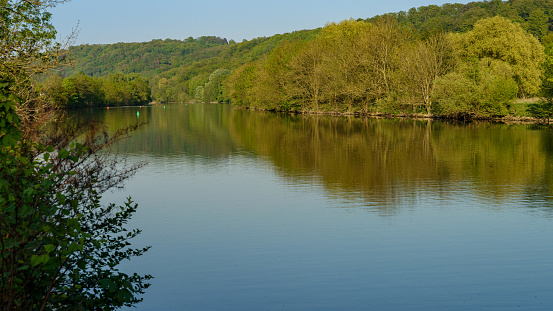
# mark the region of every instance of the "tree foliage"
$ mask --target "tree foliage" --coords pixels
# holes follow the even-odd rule
[[[372,23],[351,20],[327,24],[316,39],[306,42],[287,43],[274,50],[264,59],[254,64],[249,64],[234,72],[228,80],[227,89],[232,101],[241,105],[262,107],[272,109],[303,111],[362,112],[367,113],[379,110],[430,110],[430,95],[435,78],[448,72],[452,66],[452,48],[446,36],[439,34],[425,41],[417,40],[411,32],[392,19],[383,18]]]
[[[322,29],[320,35],[311,41],[287,43],[272,51],[267,57],[233,72],[226,83],[227,94],[235,104],[266,109],[297,111],[322,111],[356,113],[398,113],[403,114],[418,113],[444,115],[496,116],[509,114],[512,100],[519,96],[537,95],[541,89],[542,63],[544,59],[543,47],[536,38],[526,32],[518,25],[502,17],[489,18],[478,21],[472,30],[461,34],[448,34],[441,32],[422,36],[403,26],[393,18],[382,17],[369,23],[351,20],[329,24]]]
[[[78,61],[73,68],[65,68],[61,75],[66,76],[71,76],[81,72],[91,76],[105,76],[109,74],[120,73],[126,74],[139,73],[146,76],[150,76],[183,66],[195,61],[206,58],[215,57],[228,46],[227,40],[219,37],[209,36],[190,38],[183,40],[154,40],[142,43],[121,43],[101,45],[82,45],[69,47],[67,52],[70,57]]]
[[[111,74],[106,77],[91,77],[81,73],[74,76],[70,77],[64,79],[57,75],[50,76],[41,84],[40,89],[43,93],[50,97],[58,105],[63,108],[94,107],[117,106],[140,105],[148,104],[151,100],[149,81],[137,74],[131,74],[127,75],[119,74]]]
[[[525,96],[538,94],[541,84],[542,69],[541,65],[544,59],[544,49],[537,39],[526,32],[518,25],[505,18],[497,16],[495,17],[481,20],[476,23],[473,30],[463,34],[459,34],[455,36],[456,49],[459,53],[460,58],[464,61],[474,59],[483,60],[491,64],[499,61],[503,63],[503,66],[509,67],[512,72],[512,77],[517,83],[520,95]]]
[[[185,40],[156,40],[140,43],[122,43],[102,45],[81,45],[69,48],[68,53],[75,64],[74,68],[65,68],[61,73],[63,77],[74,76],[81,72],[88,76],[99,77],[104,77],[112,74],[121,73],[125,75],[140,74],[144,80],[149,80],[152,99],[162,102],[181,102],[197,99],[203,102],[203,96],[196,96],[197,86],[203,86],[209,82],[210,75],[219,70],[232,70],[244,64],[259,59],[282,43],[292,40],[307,40],[315,36],[318,30],[311,31],[299,31],[287,34],[276,35],[269,38],[261,37],[239,43],[232,42],[228,43],[219,37],[211,37],[189,38]],[[208,91],[209,96],[205,101],[217,101]],[[217,88],[222,88],[220,83]]]
[[[49,98],[41,95],[36,88],[36,77],[58,67],[66,61],[63,50],[72,43],[75,36],[75,31],[60,43],[55,42],[56,32],[51,23],[51,13],[47,10],[66,0],[2,0],[0,4],[0,79],[13,81],[10,88],[19,99],[18,112],[21,119],[24,137],[34,138],[54,112],[55,108]]]
[[[544,73],[543,78],[543,83],[540,95],[541,95],[541,99],[538,103],[534,103],[530,105],[529,110],[530,115],[537,118],[544,120],[548,123],[553,117],[553,42],[547,45],[545,49],[546,59],[543,64]]]
[[[140,234],[139,230],[127,231],[124,226],[138,207],[130,199],[121,207],[100,205],[100,193],[117,181],[113,173],[122,178],[121,172],[117,174],[111,166],[99,162],[103,156],[95,154],[101,149],[101,143],[90,141],[70,144],[68,148],[56,148],[28,141],[22,141],[2,146],[0,166],[0,243],[1,250],[0,265],[0,310],[114,310],[121,306],[130,306],[140,301],[139,295],[149,286],[146,282],[151,276],[130,275],[120,272],[116,267],[121,261],[142,255],[148,248],[136,249],[128,248],[129,240]],[[128,170],[125,175],[133,173]]]
[[[509,19],[521,25],[523,29],[536,37],[540,39],[547,34],[548,29],[553,29],[553,2],[546,0],[510,0],[506,1],[498,0],[485,0],[483,1],[473,1],[466,4],[452,3],[447,3],[441,6],[433,5],[412,8],[407,11],[385,14],[387,16],[395,19],[404,26],[415,29],[420,36],[427,37],[439,32],[466,32],[472,30],[478,20],[499,16]],[[381,17],[380,15],[366,20],[372,21]]]
[[[436,113],[449,115],[464,114],[462,113],[485,115],[508,115],[511,101],[518,96],[538,95],[542,86],[542,64],[544,59],[543,46],[532,36],[527,33],[518,25],[502,17],[495,17],[481,20],[475,25],[474,29],[466,33],[451,35],[458,57],[455,71],[436,81],[436,89],[432,96],[436,104]]]
[[[19,115],[16,114],[17,104],[19,100],[17,96],[10,91],[9,88],[13,83],[8,80],[4,80],[0,79],[0,146],[13,146],[21,137],[21,132],[19,128],[21,121]]]
[[[80,71],[95,77],[116,73],[137,74],[148,77],[152,100],[163,102],[207,101],[227,102],[231,100],[239,105],[279,110],[348,112],[353,113],[442,113],[459,110],[447,108],[444,96],[449,93],[447,83],[464,84],[472,93],[468,96],[461,95],[470,114],[492,115],[508,113],[513,96],[513,81],[517,88],[516,97],[530,97],[540,93],[543,53],[538,39],[545,44],[552,41],[553,4],[547,0],[492,0],[458,4],[430,5],[374,17],[364,21],[360,19],[328,24],[322,29],[300,31],[237,43],[216,37],[189,38],[185,40],[158,40],[142,43],[121,43],[110,45],[83,45],[70,48],[69,52],[77,63],[76,69],[64,71],[65,76]],[[230,70],[233,74],[212,76],[222,70]],[[449,78],[464,76],[459,82]]]
[[[108,152],[107,148],[137,127],[127,128],[111,135],[99,124],[93,122],[81,123],[72,122],[59,113],[52,96],[41,92],[37,86],[36,76],[61,64],[60,45],[53,43],[55,31],[51,24],[48,8],[64,1],[34,0],[6,1],[0,1],[0,40],[0,155],[0,310],[113,310],[123,306],[131,306],[140,301],[139,295],[148,287],[149,275],[127,274],[118,271],[117,267],[120,262],[143,254],[148,248],[129,248],[131,239],[140,233],[139,229],[129,231],[124,227],[136,209],[136,204],[129,200],[122,206],[100,206],[101,192],[118,185],[136,171],[142,164],[121,168],[121,162]],[[52,87],[60,92],[82,88],[78,96],[92,96],[95,90],[90,78],[84,77]],[[70,101],[76,100],[71,92]]]
[[[8,76],[15,78],[16,86],[28,81],[33,75],[41,73],[58,66],[62,45],[54,42],[57,33],[50,22],[51,16],[48,9],[66,0],[2,0],[0,4],[0,72],[5,80]]]

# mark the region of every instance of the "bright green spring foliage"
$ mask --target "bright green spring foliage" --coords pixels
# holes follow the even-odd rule
[[[519,25],[503,17],[495,17],[481,20],[476,23],[473,30],[463,34],[455,35],[455,45],[461,59],[465,61],[475,59],[489,63],[488,67],[492,67],[494,63],[501,62],[504,67],[511,72],[512,77],[518,85],[518,91],[521,96],[528,96],[538,94],[540,90],[542,71],[542,63],[545,59],[544,48],[536,38],[528,33]]]
[[[546,47],[546,59],[544,63],[544,75],[542,93],[543,97],[548,99],[553,100],[553,42]]]
[[[271,57],[277,47],[295,51],[302,45],[305,50],[305,59],[296,63],[296,67],[307,66],[310,58],[326,55],[325,49],[319,46],[323,41],[306,43],[317,38],[322,29],[300,31],[237,43],[216,37],[189,38],[185,40],[157,40],[141,43],[122,43],[107,45],[82,45],[69,48],[69,53],[76,63],[74,68],[66,68],[63,72],[64,77],[73,76],[80,72],[96,77],[116,73],[130,74],[137,73],[149,78],[152,98],[159,102],[212,101],[227,101],[229,96],[220,96],[221,87],[209,82],[210,76],[220,70],[243,71],[238,67],[248,64],[265,64],[264,57]],[[466,33],[477,28],[477,21],[498,16],[511,20],[523,30],[545,43],[548,31],[553,29],[553,2],[548,0],[488,0],[484,1],[473,1],[467,4],[451,3],[423,6],[396,13],[391,13],[367,19],[365,25],[350,23],[351,27],[364,27],[369,24],[382,26],[382,20],[394,20],[403,32],[409,32],[409,44],[403,44],[404,51],[398,56],[396,52],[380,54],[398,41],[394,36],[389,37],[390,44],[377,52],[372,53],[362,52],[371,57],[375,55],[385,55],[387,72],[383,88],[375,85],[368,87],[368,96],[358,96],[344,109],[335,104],[325,105],[331,110],[373,111],[375,107],[363,101],[372,98],[379,102],[377,110],[400,113],[412,111],[429,113],[435,110],[430,95],[435,89],[432,78],[438,78],[444,75],[444,70],[449,71],[446,40],[437,43],[435,39],[446,33]],[[300,101],[278,90],[263,87],[263,92],[254,92],[259,99],[252,105],[276,107],[300,108]],[[343,81],[329,80],[336,94],[336,88],[342,87],[344,93],[329,100],[311,93],[311,106],[323,106],[327,103],[351,99],[360,91],[358,83],[347,84],[345,90],[341,85]],[[518,73],[526,68],[514,68],[519,97],[537,94],[534,84],[538,80],[530,68],[523,74]],[[411,66],[405,65],[401,74],[393,76],[387,74],[397,69],[397,65],[389,67],[389,62],[395,57],[401,63],[411,62]],[[475,104],[474,107],[483,107],[484,115],[489,111],[507,111],[501,105]],[[359,41],[347,43],[344,47],[361,46],[369,40],[359,37]],[[275,69],[274,64],[258,75],[262,79],[270,77],[265,75]],[[502,96],[489,95],[493,98],[502,98],[511,91],[509,82],[509,91],[501,90]],[[327,76],[338,75],[348,68],[343,67]],[[417,83],[402,76],[416,74]],[[285,95],[286,99],[271,102],[271,98]],[[306,85],[301,85],[295,92],[304,92]],[[310,86],[315,87],[322,81],[313,80]],[[378,34],[372,34],[374,41],[382,37]],[[328,32],[333,27],[330,23],[324,30]],[[282,83],[282,74],[277,80],[271,82]],[[340,27],[345,26],[343,22],[333,24]],[[310,78],[326,74],[320,72]],[[389,94],[385,96],[377,95],[383,92]],[[414,36],[420,42],[412,42]],[[362,53],[355,52],[350,58]],[[233,92],[227,88],[226,95]],[[349,74],[345,79],[353,80]],[[433,56],[435,63],[429,62]],[[436,67],[436,63],[441,63],[440,67]],[[402,34],[397,39],[404,39]],[[427,70],[431,72],[418,74]],[[311,46],[316,50],[309,51]],[[327,59],[320,63],[328,63]]]
[[[262,37],[238,43],[217,37],[210,37],[190,38],[183,40],[156,40],[140,43],[122,43],[102,45],[85,45],[75,46],[68,49],[68,54],[75,63],[74,68],[65,68],[61,73],[64,78],[75,76],[80,73],[97,78],[115,74],[131,75],[139,73],[144,81],[148,80],[152,99],[161,102],[181,102],[194,100],[203,101],[222,101],[221,95],[221,71],[232,70],[242,65],[259,59],[284,42],[299,40],[304,41],[315,37],[319,30],[304,30],[291,33],[275,35],[268,38]],[[207,90],[205,96],[199,91],[197,95],[198,85]]]
[[[393,19],[384,17],[371,23],[351,20],[325,25],[318,37],[312,40],[286,43],[274,50],[264,59],[245,65],[231,74],[226,82],[226,93],[234,104],[271,110],[310,112],[355,113],[381,113],[404,114],[421,113],[427,115],[484,117],[505,115],[511,113],[511,102],[518,96],[522,97],[538,94],[542,83],[542,63],[544,59],[543,47],[537,39],[525,31],[518,25],[502,17],[489,18],[478,21],[473,30],[463,34],[436,33],[425,37],[419,36]]]
[[[151,100],[150,88],[147,79],[144,78],[137,74],[111,74],[105,77],[91,77],[79,72],[77,75],[63,79],[61,76],[55,75],[50,76],[42,84],[40,89],[43,93],[48,94],[57,106],[64,108],[94,107],[117,106],[142,105],[148,104]]]
[[[545,51],[546,55],[546,59],[543,64],[544,72],[541,96],[541,100],[537,103],[531,104],[528,109],[529,114],[534,117],[541,119],[549,124],[550,119],[553,118],[553,42],[547,45]]]
[[[501,16],[514,21],[522,26],[525,31],[540,39],[547,34],[547,30],[552,26],[553,18],[553,2],[548,0],[486,0],[484,1],[472,1],[466,4],[456,3],[446,3],[440,6],[436,5],[431,5],[418,7],[414,7],[408,10],[395,13],[388,13],[386,16],[392,17],[405,26],[414,28],[420,36],[427,37],[441,31],[452,32],[465,32],[470,31],[478,20],[489,18],[496,16]],[[370,21],[380,18],[380,15],[367,20]]]
[[[434,79],[448,72],[451,67],[451,48],[446,36],[440,34],[426,41],[417,40],[409,30],[401,26],[394,20],[384,18],[371,23],[351,20],[327,24],[316,39],[307,42],[301,41],[287,43],[272,51],[266,58],[238,69],[228,78],[226,86],[227,93],[234,104],[269,109],[295,111],[322,111],[356,113],[422,111],[431,111],[430,95]]]
[[[436,79],[432,99],[435,103],[434,113],[444,115],[504,115],[508,114],[512,100],[518,97],[538,95],[541,89],[544,57],[543,47],[536,38],[526,32],[518,25],[505,18],[496,16],[478,21],[472,30],[463,34],[452,34],[451,37],[457,54],[456,69],[443,77]]]

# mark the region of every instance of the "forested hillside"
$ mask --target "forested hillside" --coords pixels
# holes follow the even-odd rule
[[[235,70],[225,83],[228,94],[236,105],[282,111],[350,113],[381,113],[404,114],[423,113],[427,115],[468,115],[482,116],[515,114],[510,104],[514,98],[532,96],[540,93],[542,67],[545,57],[544,48],[536,38],[508,19],[498,16],[477,21],[472,31],[460,34],[439,33],[423,39],[393,19],[384,17],[372,23],[351,20],[330,24],[324,27],[320,36],[308,42],[287,43],[274,50],[265,58]]]
[[[230,71],[248,63],[261,59],[275,48],[286,42],[305,42],[314,39],[318,34],[320,30],[304,30],[291,33],[273,36],[269,38],[259,38],[232,45],[228,45],[220,49],[217,54],[211,57],[194,60],[183,66],[176,67],[152,77],[150,81],[152,96],[155,100],[166,102],[180,102],[189,100],[208,101],[223,101],[221,82]]]
[[[143,43],[122,43],[107,45],[83,45],[71,47],[67,53],[76,65],[62,72],[65,78],[81,73],[96,77],[112,74],[139,74],[150,87],[152,99],[160,102],[209,101],[234,101],[244,105],[270,109],[316,110],[326,100],[335,111],[372,111],[368,107],[378,101],[390,111],[398,111],[389,105],[393,103],[404,111],[408,108],[430,112],[431,101],[442,100],[454,81],[462,81],[480,95],[464,101],[474,101],[478,96],[481,103],[471,105],[496,107],[485,110],[496,113],[508,111],[507,107],[514,96],[530,96],[539,95],[535,88],[524,88],[520,76],[514,73],[512,63],[507,67],[495,64],[486,70],[484,64],[475,64],[487,60],[486,51],[473,51],[466,55],[455,55],[449,50],[461,48],[462,39],[452,39],[452,33],[465,34],[474,30],[479,21],[499,15],[512,23],[519,29],[542,43],[537,53],[553,41],[553,0],[494,0],[458,4],[431,5],[383,15],[344,24],[329,24],[325,29],[307,30],[237,43],[218,37],[189,38],[185,40],[155,40]],[[435,74],[418,78],[422,84],[412,85],[407,92],[399,87],[407,85],[398,76],[413,75],[424,69],[423,55],[433,55],[448,58],[440,60],[444,68],[431,68]],[[368,57],[374,62],[381,56],[379,50],[387,47],[394,49],[383,64],[361,64],[354,57]],[[323,83],[326,88],[335,88],[327,95],[309,92],[314,83]],[[274,97],[279,87],[291,94],[295,92],[299,95],[279,102]],[[338,79],[336,65],[341,71],[349,65],[352,70],[345,82]],[[309,70],[324,63],[317,72],[318,77],[327,76],[322,80],[315,80]],[[287,79],[292,79],[291,72],[295,72],[293,81],[284,79],[276,70],[282,70],[288,73]],[[375,72],[380,72],[385,81],[373,80],[378,76]],[[471,70],[478,73],[469,84]],[[503,104],[490,104],[490,96]],[[506,89],[493,89],[502,83],[506,85]],[[271,84],[264,88],[259,83],[264,81]],[[506,27],[512,25],[496,21],[494,28],[498,23]],[[358,37],[361,32],[373,38]],[[466,77],[460,80],[452,72]],[[448,105],[447,111],[458,111]],[[386,46],[375,45],[378,40]],[[386,40],[380,36],[392,35]],[[346,62],[340,68],[338,61]],[[397,101],[403,95],[404,103]],[[345,53],[336,54],[331,49]],[[392,82],[398,84],[393,90]],[[393,58],[402,63],[393,63]],[[364,107],[354,109],[357,104]],[[413,78],[406,81],[412,84]],[[504,56],[490,55],[496,58]],[[505,64],[507,59],[500,59]]]
[[[451,32],[465,32],[473,29],[473,27],[478,20],[496,16],[501,16],[509,19],[519,24],[524,29],[538,38],[544,37],[548,32],[553,30],[553,1],[549,0],[510,0],[506,1],[498,0],[493,0],[489,1],[483,1],[471,2],[467,4],[452,4],[448,3],[441,6],[433,5],[412,8],[407,11],[404,11],[377,16],[367,19],[367,21],[374,21],[384,16],[393,17],[403,26],[413,27],[419,34],[426,36],[440,31]]]
[[[101,76],[113,73],[139,73],[146,76],[150,76],[190,63],[190,62],[215,56],[228,44],[227,40],[217,37],[202,37],[197,39],[189,38],[183,41],[179,40],[155,40],[143,43],[123,43],[100,45],[82,45],[70,47],[67,54],[74,60],[74,68],[67,68],[62,72],[62,76],[70,76],[80,72],[92,76]]]
[[[351,20],[326,25],[317,38],[308,42],[287,43],[272,51],[266,58],[243,66],[232,73],[225,81],[226,93],[236,105],[281,111],[380,114],[423,114],[429,116],[449,116],[457,118],[528,115],[547,118],[553,115],[553,64],[552,43],[553,1],[537,0],[521,0],[501,1],[496,0],[470,3],[466,5],[456,4],[415,8],[406,12],[392,13],[365,20]],[[526,98],[540,96],[541,101],[527,107],[513,104],[517,98]]]
[[[71,47],[67,52],[74,65],[59,72],[63,78],[68,78],[80,73],[90,76],[97,77],[107,76],[111,74],[138,74],[148,81],[151,89],[151,95],[154,100],[166,102],[178,102],[194,100],[207,101],[221,100],[221,87],[222,78],[232,70],[246,63],[256,61],[284,42],[295,41],[307,41],[317,36],[318,30],[308,30],[273,36],[268,38],[264,37],[238,43],[217,37],[211,37],[189,38],[183,41],[167,39],[140,43],[122,43],[103,45],[82,45]],[[57,94],[59,94],[59,77],[49,79],[46,84],[52,86],[57,83]],[[83,90],[82,98],[88,97]],[[71,102],[64,98],[61,103]]]
[[[212,36],[179,40],[166,39],[140,43],[123,43],[99,45],[82,45],[70,47],[67,53],[74,62],[74,67],[67,68],[61,73],[64,78],[81,72],[91,76],[103,76],[113,73],[121,73],[125,74],[136,73],[149,77],[172,70],[193,65],[201,61],[200,68],[206,60],[209,63],[216,62],[223,66],[231,66],[253,61],[257,59],[277,46],[282,42],[291,40],[302,39],[307,40],[315,36],[309,31],[298,31],[290,34],[278,35],[269,38],[263,37],[240,43],[232,41],[228,42],[226,38]]]

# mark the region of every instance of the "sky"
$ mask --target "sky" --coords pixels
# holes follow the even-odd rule
[[[264,37],[306,29],[313,29],[324,26],[328,22],[337,22],[351,18],[367,18],[386,13],[406,11],[413,7],[432,5],[441,5],[445,3],[467,3],[472,0],[445,1],[441,0],[288,0],[271,1],[237,0],[153,0],[72,0],[51,10],[53,15],[52,21],[58,32],[60,40],[78,26],[79,34],[75,44],[105,44],[121,42],[144,42],[156,39],[185,39],[189,37],[216,36],[240,42],[244,39],[249,40],[258,37]]]

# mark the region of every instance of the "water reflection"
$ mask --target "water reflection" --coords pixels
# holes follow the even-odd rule
[[[93,109],[80,111],[80,115],[103,120],[112,131],[131,124],[136,124],[139,119],[148,123],[147,127],[136,132],[128,139],[121,142],[118,147],[119,152],[126,154],[145,154],[154,156],[173,157],[186,156],[188,161],[204,160],[209,161],[223,159],[239,149],[229,136],[228,123],[226,119],[230,117],[228,105],[185,105],[146,106],[142,107],[122,107],[107,109]],[[136,110],[140,112],[139,118],[136,114]]]
[[[419,200],[424,192],[431,193],[434,198],[446,200],[458,192],[467,192],[493,204],[506,204],[516,197],[549,207],[552,198],[553,170],[553,136],[550,130],[527,125],[467,124],[454,124],[435,121],[421,121],[398,119],[371,119],[340,117],[289,115],[233,109],[230,105],[201,104],[144,107],[140,108],[131,107],[105,110],[92,110],[87,113],[106,121],[112,129],[137,121],[135,110],[140,110],[140,117],[148,121],[149,125],[119,145],[120,152],[131,155],[137,154],[153,157],[163,157],[165,161],[198,163],[202,165],[223,165],[231,156],[256,157],[269,162],[286,182],[295,187],[317,184],[323,186],[328,196],[361,206],[378,206],[385,215],[398,206],[398,201],[407,202]]]
[[[524,125],[456,124],[428,121],[369,119],[262,114],[241,111],[233,114],[233,124],[241,124],[240,128],[231,126],[233,137],[246,147],[270,158],[281,174],[293,180],[307,172],[315,173],[331,194],[347,197],[352,194],[361,195],[367,203],[386,206],[394,205],[398,199],[416,199],[421,190],[431,192],[438,197],[448,197],[451,193],[469,187],[485,200],[490,198],[495,204],[505,203],[514,195],[518,196],[526,194],[529,189],[539,189],[544,198],[549,198],[551,193],[551,131],[535,130]]]
[[[156,276],[139,310],[434,310],[538,310],[553,304],[549,289],[553,272],[551,245],[552,225],[551,161],[553,154],[551,131],[530,126],[475,124],[284,115],[235,109],[226,105],[204,104],[94,110],[81,112],[105,120],[112,129],[137,122],[136,109],[149,124],[118,147],[131,160],[148,160],[150,164],[129,181],[124,191],[106,196],[107,202],[121,202],[129,194],[141,205],[130,226],[144,230],[135,243],[154,246],[145,256],[133,260],[129,269]]]

